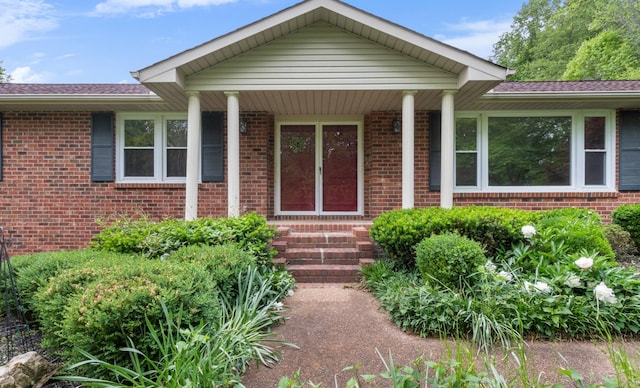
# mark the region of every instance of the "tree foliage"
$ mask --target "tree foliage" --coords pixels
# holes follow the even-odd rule
[[[517,70],[510,80],[611,79],[630,79],[639,77],[640,53],[640,3],[636,0],[528,0],[514,17],[510,31],[503,34],[494,46],[493,61]]]
[[[1,60],[0,62],[0,83],[9,82],[10,80],[10,75],[6,72],[5,68],[1,66],[2,62]]]

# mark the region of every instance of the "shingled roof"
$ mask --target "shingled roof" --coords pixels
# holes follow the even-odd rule
[[[640,91],[640,80],[622,80],[600,81],[592,80],[594,81],[550,81],[528,82],[504,82],[495,87],[492,91],[494,93],[543,93],[548,92],[552,93],[563,92],[613,92],[636,91]]]
[[[0,94],[5,95],[148,95],[153,93],[148,88],[141,84],[32,84],[10,83],[0,83]]]

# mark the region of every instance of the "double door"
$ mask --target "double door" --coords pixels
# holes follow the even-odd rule
[[[297,215],[314,214],[359,214],[361,210],[361,153],[359,123],[303,123],[301,124],[279,124],[277,132],[276,154],[279,158],[276,162],[277,177],[276,192],[276,213]]]

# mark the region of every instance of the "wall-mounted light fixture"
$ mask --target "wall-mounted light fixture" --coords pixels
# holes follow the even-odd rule
[[[247,134],[248,132],[248,128],[247,121],[245,120],[241,120],[239,124],[239,129],[241,134]]]
[[[394,133],[400,133],[401,131],[402,125],[401,121],[397,118],[395,118],[392,123],[392,129]]]

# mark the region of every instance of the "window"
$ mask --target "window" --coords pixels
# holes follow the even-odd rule
[[[545,191],[600,191],[613,189],[614,168],[613,153],[615,131],[612,112],[580,112],[534,113],[495,112],[491,113],[461,113],[456,116],[455,157],[455,188],[457,192],[474,191],[514,192]]]
[[[184,182],[186,174],[187,121],[185,116],[175,115],[141,114],[121,114],[118,121],[118,137],[120,146],[118,156],[118,177],[120,181],[141,182]]]

